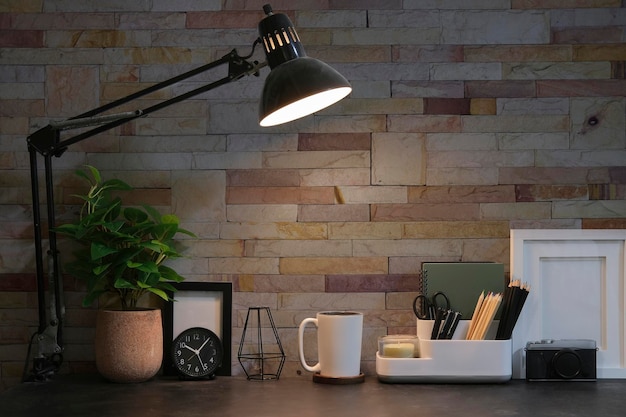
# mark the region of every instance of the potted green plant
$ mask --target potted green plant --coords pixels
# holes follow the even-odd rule
[[[169,293],[175,291],[172,282],[180,282],[185,279],[173,269],[164,264],[164,260],[182,257],[175,245],[175,236],[179,233],[194,236],[190,231],[181,228],[178,217],[172,214],[162,215],[154,208],[148,205],[137,207],[123,205],[118,193],[133,190],[131,186],[119,179],[103,180],[99,170],[92,166],[87,166],[87,170],[79,170],[75,173],[89,183],[89,189],[85,195],[76,195],[83,203],[78,219],[74,222],[60,225],[54,229],[59,234],[68,237],[78,244],[72,261],[64,265],[69,274],[86,283],[87,293],[83,301],[83,306],[90,306],[104,294],[111,294],[119,303],[119,310],[100,309],[97,315],[95,349],[96,365],[101,374],[110,380],[118,382],[136,382],[149,379],[158,373],[162,360],[162,329],[160,309],[142,309],[136,304],[144,295],[151,293],[166,301],[171,301]],[[137,332],[151,328],[156,341],[148,347],[147,338]],[[155,356],[146,370],[135,370],[147,363],[150,355]],[[122,360],[122,355],[130,354],[130,358]],[[113,337],[122,339],[116,343]]]

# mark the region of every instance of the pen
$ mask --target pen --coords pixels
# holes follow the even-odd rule
[[[450,329],[447,335],[446,334],[446,339],[452,339],[455,331],[461,318],[462,318],[462,314],[459,312],[454,312],[454,316],[452,324]]]
[[[438,339],[438,337],[441,327],[442,321],[444,317],[445,313],[445,309],[440,308],[436,310],[436,315],[431,334],[431,339],[434,340]]]
[[[445,314],[445,319],[437,336],[437,339],[447,339],[447,335],[450,330],[451,327],[454,319],[454,313],[452,310],[448,310]]]

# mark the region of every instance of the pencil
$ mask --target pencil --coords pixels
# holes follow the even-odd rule
[[[505,294],[503,300],[503,308],[496,336],[496,340],[502,340],[505,333],[508,325],[508,321],[512,305],[512,301],[514,294],[514,287],[519,285],[517,280],[511,281],[505,290]]]
[[[506,340],[511,338],[513,330],[520,315],[521,311],[529,293],[529,287],[521,282],[520,280],[514,280],[507,289],[508,294],[505,300],[505,304],[502,315],[496,338],[498,340]]]
[[[473,328],[472,334],[467,338],[470,340],[478,340],[483,327],[487,318],[488,313],[490,310],[494,294],[491,292],[486,295],[483,301],[479,310],[477,319],[476,324]]]
[[[475,340],[484,340],[488,330],[492,322],[501,303],[502,298],[502,294],[491,294],[487,307],[484,312],[484,315],[481,320],[480,326],[473,336]]]
[[[478,314],[482,305],[485,295],[483,290],[480,295],[479,297],[472,316],[470,322],[470,323],[466,337],[469,340],[478,319]]]

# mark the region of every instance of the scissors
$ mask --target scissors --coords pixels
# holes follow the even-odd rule
[[[424,320],[432,320],[436,319],[438,310],[442,309],[445,311],[450,310],[450,302],[445,293],[438,291],[430,299],[424,294],[420,294],[414,299],[413,306],[413,310],[417,318]],[[439,305],[438,298],[442,298],[445,303],[445,310],[443,305]]]

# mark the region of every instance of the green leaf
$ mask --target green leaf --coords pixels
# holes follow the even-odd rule
[[[81,229],[81,225],[71,224],[63,224],[56,227],[55,230],[58,233],[74,237],[79,229]]]
[[[86,180],[91,184],[92,182],[92,178],[89,177],[86,172],[85,172],[81,170],[76,170],[75,173],[78,176]]]
[[[133,187],[121,180],[117,179],[109,179],[101,184],[101,188],[104,190],[111,191],[128,191],[133,190]]]
[[[147,290],[163,299],[163,300],[168,301],[170,301],[170,299],[165,291],[162,290],[157,288],[148,288]]]
[[[129,268],[133,268],[146,273],[151,274],[155,273],[159,273],[159,269],[157,265],[153,261],[143,262],[135,262],[129,261],[128,260],[127,265]]]
[[[143,204],[141,205],[144,209],[150,216],[155,222],[161,222],[161,214],[153,207],[149,205]]]
[[[129,281],[123,278],[119,278],[115,280],[114,285],[115,288],[122,289],[126,288],[127,289],[137,289],[136,285]]]
[[[97,266],[92,270],[94,274],[94,275],[99,276],[103,274],[108,270],[111,265],[112,264],[108,263],[106,264]]]
[[[101,259],[106,256],[117,252],[117,249],[109,247],[101,243],[93,242],[91,245],[91,260],[97,260]]]
[[[178,233],[182,233],[194,238],[197,238],[197,235],[190,231],[185,229],[179,228],[178,231]]]
[[[134,224],[139,223],[143,223],[148,219],[148,215],[143,211],[139,209],[133,207],[125,208],[123,213],[126,220]]]
[[[105,224],[103,226],[110,230],[114,232],[118,232],[119,231],[123,228],[125,223],[123,220],[118,220],[120,221],[108,222]]]
[[[158,287],[160,282],[161,276],[159,273],[153,273],[145,276],[142,282],[150,287]]]
[[[170,248],[169,246],[157,240],[151,240],[150,242],[146,242],[141,245],[145,247],[145,248],[157,253],[167,252]]]
[[[159,287],[160,288],[166,291],[172,292],[172,293],[177,291],[177,288],[175,287],[171,284],[165,281],[161,281],[163,282],[160,282]]]
[[[138,287],[143,289],[147,289],[151,288],[151,286],[141,281],[137,281],[137,285]]]
[[[95,180],[95,183],[101,183],[102,181],[102,179],[99,170],[93,166],[90,165],[86,165],[86,167],[90,170],[92,178]],[[89,180],[85,173],[84,177],[88,179]],[[81,171],[78,171],[79,175],[80,175]]]
[[[166,214],[161,217],[161,222],[165,224],[168,224],[179,225],[180,222],[178,217],[176,215],[172,214]]]
[[[160,265],[159,268],[160,273],[161,277],[161,281],[169,281],[180,282],[184,281],[185,278],[179,274],[173,269],[169,267],[164,265]]]

